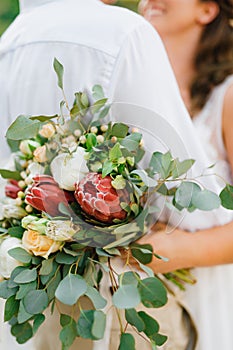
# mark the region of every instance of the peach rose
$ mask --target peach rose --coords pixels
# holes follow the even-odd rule
[[[36,256],[41,256],[47,259],[49,255],[57,251],[61,248],[62,244],[62,242],[57,242],[52,239],[47,237],[48,236],[43,235],[36,231],[32,230],[28,230],[24,232],[22,240],[23,247],[25,248]]]
[[[48,123],[43,125],[41,130],[39,132],[40,135],[46,138],[51,138],[55,133],[55,128],[52,123]]]
[[[46,147],[44,144],[43,146],[37,147],[33,154],[33,155],[35,159],[38,163],[42,163],[47,161],[46,151]]]

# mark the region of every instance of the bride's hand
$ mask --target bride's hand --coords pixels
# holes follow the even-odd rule
[[[137,243],[142,244],[150,244],[153,248],[154,253],[166,259],[162,260],[154,256],[152,262],[148,266],[152,268],[155,273],[165,273],[173,271],[177,269],[192,267],[192,257],[190,254],[190,247],[192,234],[178,229],[172,229],[161,223],[157,223],[157,224],[153,226],[150,232],[137,241]],[[127,250],[122,250],[122,258],[129,262],[133,266],[137,267],[138,265],[137,261],[133,258]]]

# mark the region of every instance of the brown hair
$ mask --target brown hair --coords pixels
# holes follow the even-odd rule
[[[192,111],[194,112],[200,110],[205,104],[213,88],[217,85],[223,82],[228,75],[233,74],[233,26],[232,22],[233,16],[233,0],[213,0],[219,5],[220,11],[216,18],[206,26],[202,35],[197,52],[194,63],[196,74],[190,88],[192,104]],[[210,1],[208,0],[200,0],[203,1]]]

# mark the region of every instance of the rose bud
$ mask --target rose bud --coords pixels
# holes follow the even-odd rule
[[[113,223],[114,219],[124,220],[127,215],[126,211],[121,208],[120,203],[123,202],[129,203],[130,200],[128,191],[124,187],[124,189],[117,190],[111,185],[112,179],[109,175],[103,178],[102,179],[102,175],[97,173],[89,173],[80,182],[76,184],[75,197],[84,212],[88,215],[102,222],[109,223]]]
[[[68,206],[67,204],[75,201],[73,193],[60,189],[56,181],[51,176],[43,175],[38,175],[33,178],[34,182],[32,186],[29,189],[26,195],[26,199],[27,203],[31,205],[34,208],[38,210],[43,211],[47,213],[52,216],[57,216],[61,214],[59,211],[59,204],[62,203]]]
[[[8,184],[5,187],[5,194],[6,196],[11,198],[16,199],[19,191],[21,191],[21,189],[18,185],[18,181],[11,179],[13,180],[10,180]]]

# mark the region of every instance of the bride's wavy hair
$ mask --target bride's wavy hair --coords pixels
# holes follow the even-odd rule
[[[222,82],[228,75],[233,74],[233,0],[212,0],[217,3],[219,7],[219,12],[215,19],[210,23],[205,28],[201,38],[194,63],[196,72],[196,75],[191,85],[191,90],[192,110],[195,111],[201,110],[205,104],[213,88]],[[211,0],[200,0],[204,2]]]

